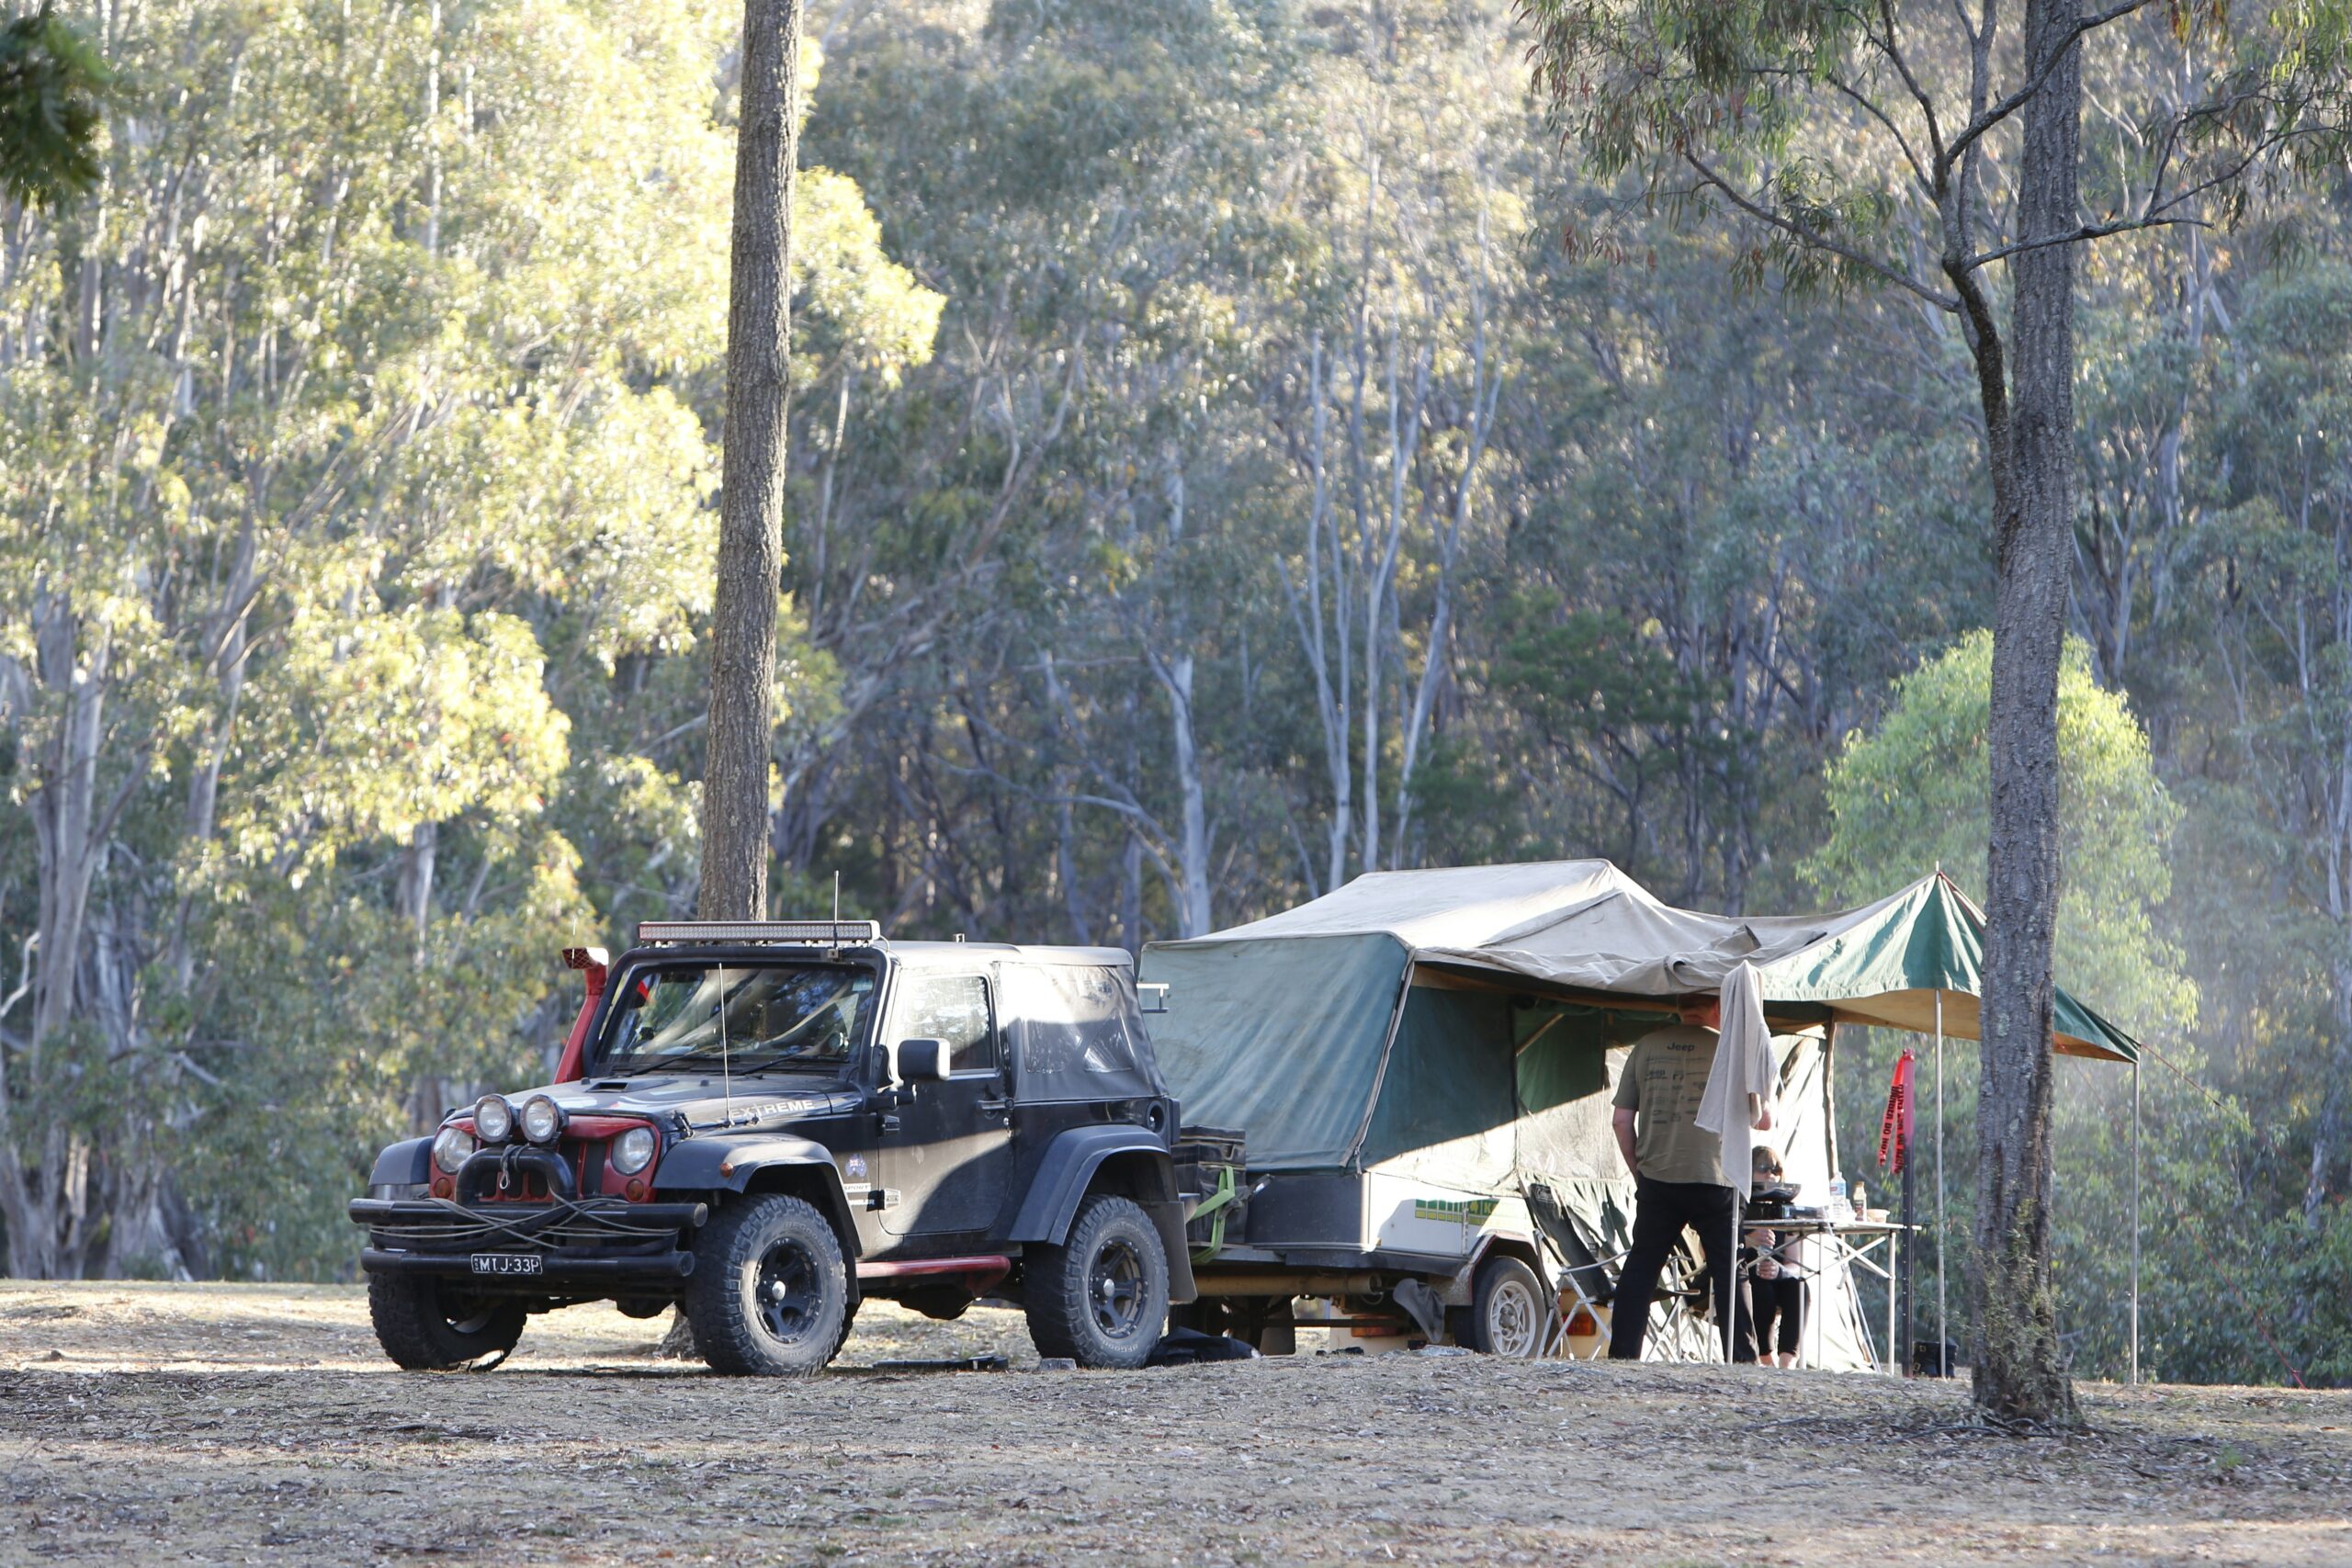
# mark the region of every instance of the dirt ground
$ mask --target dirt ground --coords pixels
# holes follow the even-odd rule
[[[804,1384],[729,1380],[650,1357],[660,1326],[585,1307],[535,1319],[515,1356],[487,1374],[401,1375],[379,1359],[356,1288],[0,1283],[0,1563],[59,1562],[938,1564],[1605,1563],[1614,1565],[1966,1563],[2352,1564],[2352,1393],[2086,1386],[2087,1434],[2066,1438],[2000,1438],[1971,1427],[1957,1389],[1863,1377],[1762,1370],[1499,1362],[1459,1354],[1316,1355],[1131,1374],[1038,1371],[1017,1315],[981,1309],[949,1325],[869,1305],[834,1372]],[[877,1359],[997,1353],[1012,1358],[1009,1372],[877,1371]]]

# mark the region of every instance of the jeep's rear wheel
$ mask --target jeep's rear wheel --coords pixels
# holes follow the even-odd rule
[[[1159,1232],[1139,1206],[1125,1197],[1099,1194],[1082,1202],[1062,1246],[1029,1247],[1024,1256],[1025,1299],[1030,1334],[1041,1357],[1068,1357],[1085,1368],[1131,1369],[1142,1366],[1161,1336],[1169,1309],[1169,1268]]]
[[[840,1348],[848,1325],[848,1276],[840,1242],[831,1226],[813,1206],[797,1198],[774,1193],[743,1201],[722,1211],[698,1235],[695,1247],[697,1266],[688,1280],[684,1305],[698,1347],[708,1365],[722,1372],[749,1375],[805,1376],[820,1372]]]
[[[394,1363],[409,1371],[441,1371],[464,1367],[492,1355],[503,1356],[516,1345],[525,1325],[526,1309],[520,1301],[474,1296],[428,1275],[370,1273],[368,1280],[370,1316],[380,1345]]]

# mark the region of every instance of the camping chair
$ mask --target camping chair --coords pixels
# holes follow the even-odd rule
[[[1721,1362],[1727,1359],[1722,1327],[1714,1322],[1712,1280],[1707,1263],[1703,1262],[1693,1232],[1687,1228],[1676,1238],[1660,1274],[1653,1305],[1654,1315],[1650,1341],[1664,1352],[1654,1359],[1677,1361]]]
[[[1604,1263],[1578,1223],[1548,1183],[1531,1182],[1523,1193],[1541,1244],[1559,1265],[1553,1303],[1553,1316],[1543,1355],[1549,1356],[1568,1352],[1572,1327],[1580,1313],[1598,1326],[1593,1346],[1583,1359],[1597,1359],[1605,1354],[1610,1324],[1609,1305],[1615,1294],[1614,1265],[1623,1258],[1622,1251]],[[1564,1294],[1575,1298],[1573,1306],[1560,1299]]]

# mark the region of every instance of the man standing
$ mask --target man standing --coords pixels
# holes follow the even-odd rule
[[[1697,1122],[1716,1053],[1721,1015],[1715,1002],[1687,1002],[1679,1011],[1679,1022],[1646,1033],[1632,1047],[1613,1099],[1612,1126],[1621,1153],[1637,1185],[1633,1245],[1623,1266],[1612,1308],[1611,1359],[1640,1359],[1658,1273],[1685,1226],[1696,1231],[1711,1279],[1717,1331],[1724,1336],[1727,1359],[1734,1339],[1737,1265],[1733,1243],[1738,1194],[1723,1181],[1722,1139]],[[1759,1096],[1747,1096],[1750,1124],[1758,1129],[1770,1127],[1770,1111]]]

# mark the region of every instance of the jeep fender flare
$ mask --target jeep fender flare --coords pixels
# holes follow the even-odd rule
[[[431,1146],[434,1139],[429,1136],[404,1140],[385,1147],[377,1157],[369,1179],[371,1188],[392,1186],[424,1186],[432,1180]]]
[[[1114,1156],[1141,1155],[1153,1176],[1149,1189],[1134,1194],[1160,1235],[1168,1265],[1171,1303],[1188,1303],[1196,1297],[1183,1212],[1175,1191],[1172,1156],[1163,1137],[1141,1127],[1104,1125],[1064,1130],[1048,1144],[1027,1194],[1007,1234],[1010,1241],[1059,1246],[1066,1238],[1077,1211],[1105,1163]]]
[[[844,1258],[854,1263],[863,1250],[837,1168],[828,1148],[810,1140],[788,1135],[691,1136],[670,1146],[656,1168],[656,1189],[741,1193],[753,1190],[814,1187],[820,1207],[832,1222],[842,1242]],[[856,1292],[853,1266],[851,1289],[854,1302]]]

